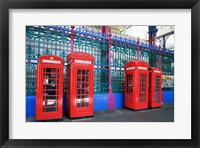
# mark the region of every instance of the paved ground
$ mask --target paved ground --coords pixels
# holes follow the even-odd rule
[[[65,116],[62,121],[55,121],[58,122],[174,122],[174,104],[172,103],[165,103],[162,108],[149,109],[145,110],[133,111],[134,110],[125,109],[125,108],[108,111],[109,110],[103,111],[95,111],[94,117],[89,118],[85,118],[75,119],[72,120]],[[35,122],[35,117],[29,117],[25,120],[28,122]],[[47,121],[45,122],[50,122],[48,121]]]

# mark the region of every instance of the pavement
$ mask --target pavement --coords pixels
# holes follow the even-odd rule
[[[128,109],[124,108],[112,110],[95,111],[94,113],[94,117],[90,117],[74,119],[70,119],[66,116],[64,116],[62,120],[40,121],[41,122],[174,122],[174,103],[165,103],[161,108],[157,108],[151,109],[141,110],[135,111]],[[35,119],[35,117],[27,117],[26,120],[26,122],[37,122]]]

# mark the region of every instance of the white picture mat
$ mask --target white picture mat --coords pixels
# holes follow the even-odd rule
[[[42,10],[30,9],[10,9],[9,14],[9,138],[12,139],[191,139],[191,9],[179,10],[172,9],[162,10],[163,9],[157,10],[140,9],[130,10],[132,9],[101,10],[67,9]],[[97,123],[91,122],[84,122],[80,123],[70,122],[51,122],[36,122],[26,123],[25,117],[26,115],[25,99],[26,94],[25,73],[25,49],[26,25],[175,25],[175,89],[175,94],[174,103],[175,107],[174,114],[174,122],[101,122]]]

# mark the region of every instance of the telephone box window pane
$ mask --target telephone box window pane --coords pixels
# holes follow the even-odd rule
[[[132,78],[133,75],[131,74],[127,74],[126,77],[127,77],[126,88],[127,86],[126,90],[127,94],[131,94],[132,92],[133,79]]]
[[[89,94],[89,90],[87,88],[86,93],[87,94]]]
[[[139,96],[139,102],[146,102],[146,74],[140,74],[140,87],[139,91],[140,89]]]
[[[80,103],[81,101],[81,96],[79,95],[77,95],[77,107],[81,107]]]
[[[58,91],[52,90],[44,90],[44,93],[47,95],[54,95],[58,94]]]
[[[160,93],[160,85],[161,87],[160,82],[160,76],[156,76],[155,79],[155,102],[159,102],[160,100],[160,96],[161,98]]]
[[[85,88],[85,83],[82,83],[82,88]]]
[[[82,100],[82,107],[84,107],[84,100]]]
[[[81,107],[79,102],[77,102],[77,107]]]
[[[82,107],[85,107],[85,96],[83,94],[82,98],[81,103],[82,101]]]
[[[81,82],[79,80],[77,83],[77,89],[79,89],[83,86],[81,86]]]
[[[89,76],[86,76],[86,81],[89,81]]]
[[[51,108],[46,108],[45,112],[53,112],[57,111],[57,108],[55,107]]]
[[[81,70],[78,70],[78,75],[81,75]]]
[[[77,94],[81,94],[81,90],[79,88],[77,91]]]
[[[89,83],[87,81],[86,86],[86,88],[89,89]]]
[[[44,88],[43,90],[43,94],[46,95],[50,95],[48,94],[53,95],[55,95],[55,93],[56,95],[55,90],[50,91],[52,90],[48,90]]]
[[[86,75],[89,75],[89,70],[86,70]]]
[[[81,76],[77,76],[78,79],[77,79],[79,83],[81,80]]]
[[[86,95],[85,100],[85,106],[89,106],[89,95]]]
[[[90,90],[89,83],[90,83],[89,76],[90,71],[89,70],[79,69],[77,71],[77,107],[84,107],[89,106],[89,97],[85,94],[89,94],[89,88]]]
[[[85,70],[82,70],[82,75],[85,75]]]
[[[77,93],[80,94],[80,90],[82,87],[82,82],[81,78],[83,78],[81,76],[77,76],[77,90],[78,88]]]

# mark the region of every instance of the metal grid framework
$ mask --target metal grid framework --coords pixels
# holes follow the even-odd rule
[[[94,93],[107,93],[109,84],[108,83],[109,66],[108,59],[108,50],[109,52],[108,43],[109,39],[108,36],[97,31],[85,29],[79,26],[75,26],[75,28],[68,26],[27,26],[26,29],[26,95],[35,95],[35,74],[37,62],[38,58],[42,55],[50,54],[55,55],[61,57],[65,62],[67,56],[71,51],[71,44],[73,43],[73,51],[76,52],[80,51],[88,53],[94,56],[95,60],[95,68],[94,73],[95,77],[94,86]],[[112,36],[111,59],[111,67],[110,67],[112,75],[112,92],[123,92],[124,86],[124,64],[132,60],[137,59],[137,47],[140,46],[140,50],[139,53],[142,60],[149,63],[150,66],[154,67],[158,67],[158,61],[159,51],[158,47],[154,47],[149,45],[145,43],[139,43],[133,40],[120,37],[115,35],[116,36]],[[173,75],[174,71],[172,64],[174,61],[174,55],[173,51],[165,49],[160,50],[162,54],[161,56],[162,68],[163,74]],[[66,92],[66,63],[64,69],[64,92]],[[74,37],[73,42],[71,40],[72,31],[73,31]]]

